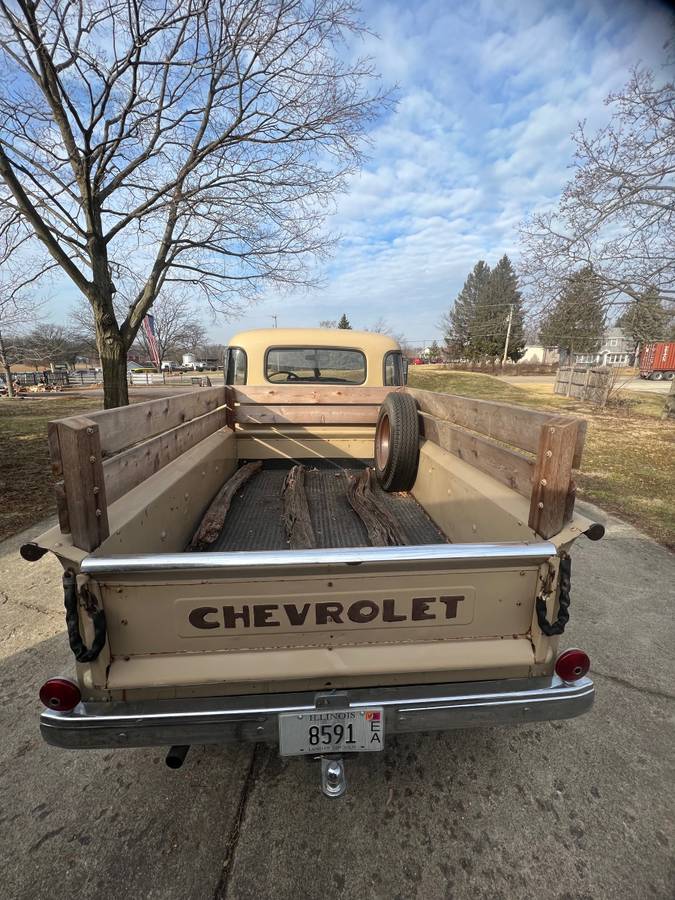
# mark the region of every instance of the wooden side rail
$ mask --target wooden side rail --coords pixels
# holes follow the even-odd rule
[[[60,480],[55,487],[60,528],[62,532],[71,534],[74,545],[85,550],[94,550],[109,534],[107,506],[112,503],[215,431],[229,424],[224,387],[197,391],[82,416],[74,416],[49,423],[49,443],[53,472]]]
[[[105,410],[92,413],[88,417],[98,425],[102,450],[106,457],[124,449],[212,411],[225,404],[225,387],[219,386],[180,394],[109,410]]]
[[[505,484],[530,500],[528,526],[546,539],[557,534],[573,516],[575,493],[573,470],[580,466],[587,425],[584,420],[507,404],[421,390],[411,389],[420,409],[421,431],[424,437]]]
[[[552,413],[500,402],[475,399],[449,394],[442,394],[426,390],[406,389],[416,400],[420,411],[509,445],[536,454],[539,448],[540,429],[555,417],[562,421],[577,422],[578,428],[573,464],[574,468],[580,467],[587,422],[568,416],[557,416]]]

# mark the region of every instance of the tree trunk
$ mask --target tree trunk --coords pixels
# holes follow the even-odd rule
[[[675,376],[671,382],[670,390],[665,399],[665,404],[662,418],[667,419],[675,419]]]
[[[127,351],[122,337],[116,324],[104,321],[106,316],[100,321],[96,321],[97,345],[101,361],[103,377],[104,405],[105,409],[128,405],[129,401],[128,391],[127,360]]]
[[[11,366],[7,359],[6,350],[1,331],[0,333],[0,364],[5,374],[5,379],[7,387],[7,394],[8,398],[14,398],[14,391],[12,381]]]

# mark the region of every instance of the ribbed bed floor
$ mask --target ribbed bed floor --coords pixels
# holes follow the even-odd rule
[[[223,530],[210,549],[220,551],[283,550],[288,548],[282,516],[281,491],[289,466],[268,465],[243,486],[230,507]],[[338,463],[325,462],[318,468],[308,466],[305,483],[312,523],[318,547],[327,548],[369,546],[367,532],[361,521],[347,501],[345,472],[359,473],[358,465],[343,470]],[[447,539],[410,494],[388,494],[377,487],[378,497],[397,520],[411,545],[445,543]]]

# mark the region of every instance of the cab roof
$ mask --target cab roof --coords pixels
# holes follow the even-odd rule
[[[238,332],[229,341],[229,346],[238,346],[244,349],[265,350],[270,347],[277,346],[346,347],[383,354],[388,351],[400,349],[397,341],[390,336],[373,332],[348,329],[310,328],[266,328]]]

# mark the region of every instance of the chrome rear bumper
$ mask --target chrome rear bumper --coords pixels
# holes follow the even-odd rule
[[[40,719],[41,732],[46,742],[55,746],[74,749],[157,746],[258,741],[276,743],[278,739],[278,714],[284,712],[304,712],[316,709],[316,694],[312,692],[174,700],[98,703],[80,703],[70,714],[44,710]],[[575,717],[590,710],[594,699],[594,683],[587,677],[569,685],[554,676],[545,678],[511,679],[498,681],[356,689],[346,691],[346,704],[385,706],[385,734],[446,730],[478,726],[507,725]]]

